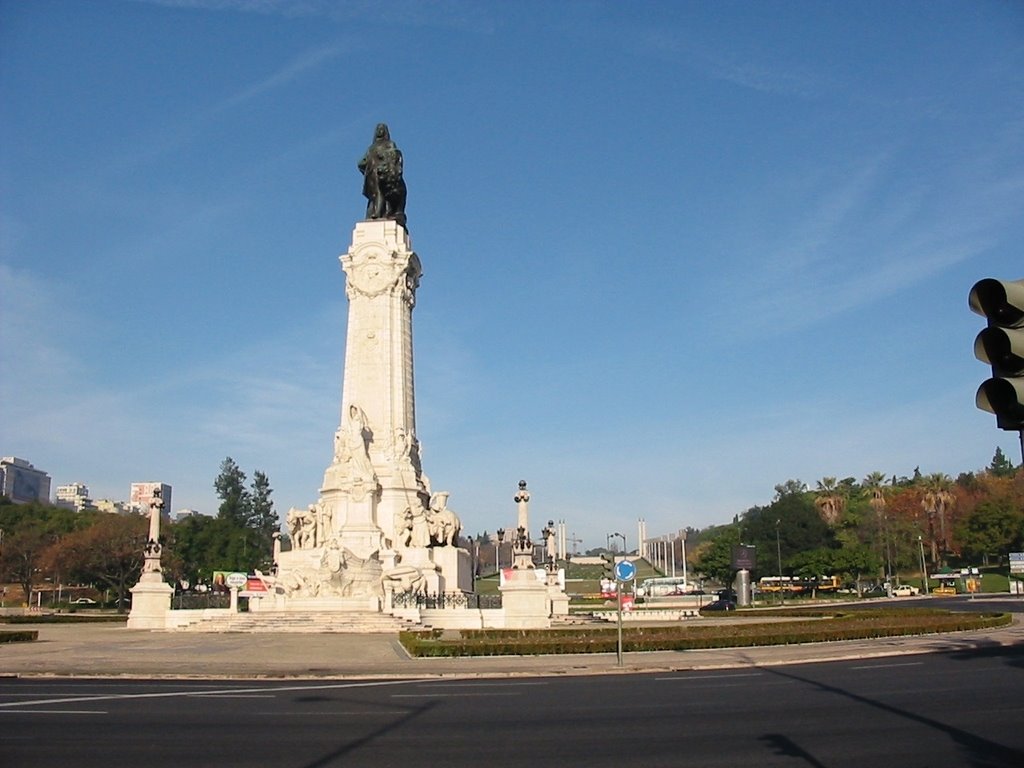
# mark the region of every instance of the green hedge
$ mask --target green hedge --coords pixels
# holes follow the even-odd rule
[[[34,630],[21,630],[17,631],[0,631],[0,643],[27,642],[36,641],[38,638],[38,632]]]
[[[778,645],[952,632],[1007,626],[1013,621],[1009,613],[954,613],[935,610],[891,610],[824,613],[809,610],[790,613],[798,617],[786,622],[746,624],[731,621],[718,625],[691,626],[627,627],[623,629],[623,651],[687,650]],[[617,649],[617,627],[544,630],[462,630],[456,636],[436,630],[400,633],[400,642],[414,656],[530,655],[576,653],[614,653]]]
[[[49,624],[72,623],[78,624],[87,623],[106,623],[117,622],[126,623],[128,614],[111,614],[91,615],[69,614],[47,614],[45,615],[22,615],[0,616],[0,624]]]

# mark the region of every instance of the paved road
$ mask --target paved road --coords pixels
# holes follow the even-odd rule
[[[133,766],[176,768],[183,766],[277,766],[283,768],[344,768],[524,766],[551,768],[582,765],[592,768],[708,766],[902,766],[1016,768],[1024,764],[1024,702],[1018,697],[1024,676],[1024,645],[990,650],[829,663],[621,675],[425,680],[162,681],[30,679],[0,680],[0,764],[38,768]]]

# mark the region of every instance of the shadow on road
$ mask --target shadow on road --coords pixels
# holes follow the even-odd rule
[[[347,743],[311,762],[305,764],[300,768],[324,768],[329,765],[342,764],[334,762],[341,758],[354,752],[372,743],[379,738],[389,733],[400,729],[417,718],[426,714],[436,706],[436,702],[427,702],[419,706],[413,707],[406,713],[363,736]],[[295,700],[310,703],[321,703],[332,700],[330,697],[316,696],[304,696]]]
[[[814,768],[826,768],[828,767],[798,745],[790,738],[782,734],[766,734],[759,739],[775,749],[775,753],[783,756],[800,758],[808,765]]]
[[[1004,658],[1007,665],[1019,669],[1024,667],[1024,645],[1015,645],[1009,646],[984,638],[978,638],[968,647],[949,652],[946,657],[954,660],[963,661],[979,658]]]
[[[811,686],[825,692],[844,697],[858,704],[875,708],[895,716],[923,725],[947,736],[959,747],[964,765],[976,768],[1019,768],[1024,765],[1024,752],[997,743],[950,725],[829,684],[807,678],[778,667],[757,667],[763,672]],[[784,735],[766,734],[760,738],[773,745],[783,754],[803,758],[811,767],[823,765]],[[975,657],[990,650],[994,653],[997,649],[981,649],[959,652],[966,658],[970,656]],[[998,649],[1004,652],[1016,650],[1012,647]]]

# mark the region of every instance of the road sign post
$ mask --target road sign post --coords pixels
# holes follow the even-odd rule
[[[617,624],[618,628],[617,639],[617,663],[620,668],[623,664],[623,651],[622,628],[623,624],[622,609],[623,603],[622,598],[623,584],[633,581],[636,575],[636,567],[630,560],[621,560],[615,564],[613,569],[615,578],[617,598]]]

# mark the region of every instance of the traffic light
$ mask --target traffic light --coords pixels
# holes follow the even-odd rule
[[[998,427],[1005,430],[1024,431],[1024,280],[1008,281],[987,278],[976,283],[970,292],[969,301],[971,310],[987,318],[988,326],[977,335],[974,349],[976,358],[991,365],[993,376],[981,384],[976,395],[976,407],[996,415]]]
[[[615,580],[614,568],[615,562],[613,553],[605,552],[601,556],[603,569],[602,578],[606,580]]]

